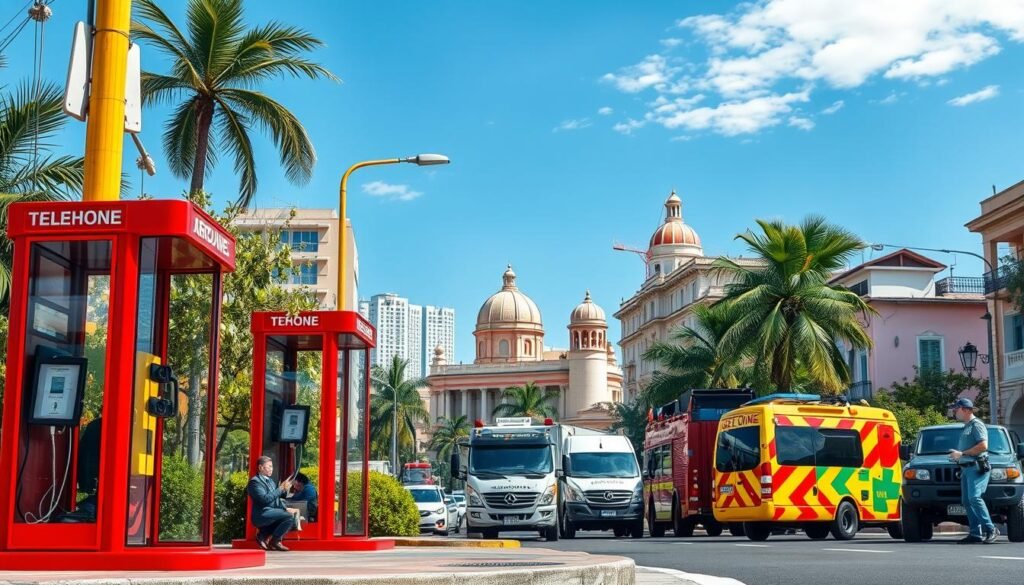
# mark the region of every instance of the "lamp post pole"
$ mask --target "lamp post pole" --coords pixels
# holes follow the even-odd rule
[[[990,409],[990,424],[997,424],[997,412],[998,408],[996,392],[995,358],[993,336],[992,315],[988,308],[988,302],[986,298],[986,312],[981,318],[986,321],[988,345],[988,365],[989,369],[988,386]],[[995,269],[990,261],[982,255],[970,251],[946,249],[936,249],[919,247],[899,246],[888,244],[872,244],[871,247],[876,250],[880,250],[886,247],[893,248],[904,248],[912,250],[938,252],[950,254],[963,254],[975,257],[983,261],[992,275],[996,277]],[[992,301],[995,306],[995,294]]]
[[[355,171],[363,167],[404,163],[411,163],[420,166],[427,166],[450,163],[449,158],[443,155],[431,154],[421,154],[416,156],[404,158],[394,158],[364,161],[354,164],[346,170],[341,179],[339,189],[339,210],[340,218],[338,252],[338,258],[339,266],[337,280],[337,289],[336,310],[345,311],[347,259],[347,230],[346,221],[347,185],[350,175]]]

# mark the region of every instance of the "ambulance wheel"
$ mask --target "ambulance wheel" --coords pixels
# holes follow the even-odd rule
[[[915,543],[930,540],[933,535],[933,527],[929,519],[921,514],[920,510],[914,506],[903,503],[901,511],[901,521],[903,538],[906,542]]]
[[[656,520],[656,516],[653,501],[650,501],[648,505],[648,511],[647,515],[648,523],[648,527],[651,537],[663,537],[665,533],[665,528],[664,524],[659,524]]]
[[[830,525],[827,523],[809,523],[804,528],[806,535],[813,540],[823,540],[828,537],[830,530]]]
[[[735,537],[740,537],[744,536],[744,528],[742,523],[728,523],[728,529],[731,535]]]
[[[642,538],[644,533],[644,523],[643,519],[638,519],[631,525],[630,530],[630,537],[637,539]]]
[[[835,518],[831,525],[831,533],[836,540],[849,540],[855,537],[859,529],[859,519],[857,510],[854,504],[847,500],[842,501],[837,509]]]
[[[887,532],[891,538],[897,540],[901,540],[904,538],[903,531],[901,523],[897,522],[892,522],[894,523],[889,523],[886,527]]]
[[[743,529],[744,533],[749,540],[759,542],[766,541],[772,533],[772,529],[770,523],[760,522],[743,522]]]
[[[1024,500],[1021,500],[1012,508],[1008,511],[1006,520],[1007,536],[1010,542],[1024,542]]]
[[[559,538],[557,525],[546,528],[542,535],[547,542],[556,542]]]
[[[707,522],[704,526],[706,533],[709,537],[720,537],[724,530],[724,526],[720,523],[712,520]]]

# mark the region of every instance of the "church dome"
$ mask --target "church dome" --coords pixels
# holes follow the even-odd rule
[[[478,314],[476,331],[498,328],[519,328],[542,329],[542,320],[540,311],[534,301],[518,289],[516,285],[516,276],[510,264],[503,276],[503,287],[484,302]]]
[[[587,290],[584,299],[573,311],[570,318],[570,325],[583,324],[597,324],[606,325],[606,318],[604,310],[598,305],[592,301],[589,290]]]
[[[701,246],[701,241],[695,230],[683,221],[681,210],[682,205],[680,199],[673,190],[665,203],[666,213],[665,221],[654,233],[651,237],[649,244],[652,249],[656,246],[679,246],[695,248],[699,251]]]

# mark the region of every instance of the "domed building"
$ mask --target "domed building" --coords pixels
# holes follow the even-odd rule
[[[622,399],[622,373],[616,362],[614,349],[607,341],[607,324],[604,310],[592,300],[588,290],[570,315],[568,349],[546,349],[542,316],[535,302],[518,288],[516,273],[508,266],[502,277],[502,288],[486,299],[479,310],[474,331],[476,354],[473,364],[450,364],[442,348],[435,348],[430,371],[430,412],[434,420],[464,415],[471,421],[493,422],[492,412],[500,402],[505,388],[533,383],[558,396],[555,404],[559,421],[599,429],[607,428],[613,422],[612,405]]]

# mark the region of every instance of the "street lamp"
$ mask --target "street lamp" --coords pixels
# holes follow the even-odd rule
[[[340,311],[345,310],[346,265],[347,261],[346,253],[347,243],[346,217],[347,183],[350,175],[358,169],[369,166],[405,163],[415,164],[419,166],[430,166],[450,163],[450,159],[446,156],[438,154],[420,154],[415,156],[365,161],[354,164],[346,170],[342,177],[339,190],[340,234],[338,248],[339,264],[336,309]]]
[[[988,309],[988,304],[986,299],[986,313],[980,318],[985,320],[987,329],[988,352],[987,356],[982,357],[982,362],[988,364],[989,374],[988,381],[989,391],[990,413],[989,419],[991,424],[997,424],[997,408],[996,385],[992,324],[992,316]],[[887,248],[903,248],[911,250],[937,252],[951,254],[962,254],[971,256],[981,259],[987,267],[990,273],[995,277],[995,270],[991,262],[982,255],[970,251],[947,249],[936,249],[920,247],[902,246],[876,243],[869,246],[877,252]],[[971,372],[976,364],[976,360],[972,365]],[[961,352],[961,359],[963,364],[964,356]],[[966,364],[963,369],[967,369]],[[995,302],[995,296],[992,301]]]
[[[968,342],[958,350],[958,351],[963,369],[966,371],[968,376],[972,377],[973,372],[976,368],[977,361],[979,356],[977,347],[970,342]]]

